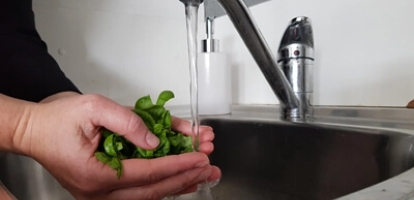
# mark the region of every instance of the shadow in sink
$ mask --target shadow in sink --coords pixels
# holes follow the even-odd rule
[[[412,155],[412,147],[414,140],[411,135],[395,132],[303,124],[296,124],[284,122],[272,122],[248,121],[225,119],[204,119],[201,124],[213,126],[216,136],[214,142],[215,150],[211,156],[211,162],[222,169],[223,176],[219,184],[212,189],[215,199],[233,199],[244,200],[259,199],[263,200],[286,199],[332,199],[363,189],[392,177],[414,166],[414,161]]]

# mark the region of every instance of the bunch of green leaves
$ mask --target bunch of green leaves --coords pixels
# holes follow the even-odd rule
[[[159,95],[155,105],[152,101],[149,95],[142,97],[137,100],[134,108],[132,111],[141,118],[149,130],[159,138],[160,142],[157,148],[150,150],[146,150],[136,146],[122,136],[107,129],[103,128],[100,144],[95,155],[98,160],[108,165],[112,168],[117,171],[117,177],[120,178],[122,174],[122,164],[121,160],[125,159],[138,158],[152,159],[168,155],[176,155],[193,151],[192,140],[191,136],[185,136],[183,133],[172,130],[172,118],[169,110],[164,107],[165,103],[174,97],[174,93],[170,91],[162,91]]]

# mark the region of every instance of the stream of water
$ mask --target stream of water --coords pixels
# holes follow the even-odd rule
[[[190,100],[192,123],[192,131],[195,136],[194,141],[194,149],[199,152],[199,126],[200,126],[198,110],[198,83],[197,60],[197,41],[198,9],[198,5],[189,4],[185,4],[185,8],[187,31],[188,52],[189,60],[190,82]],[[198,195],[204,200],[213,200],[209,185],[207,183],[199,184]]]

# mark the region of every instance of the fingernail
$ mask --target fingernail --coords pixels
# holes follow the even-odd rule
[[[151,134],[147,134],[146,139],[147,143],[151,146],[154,147],[154,148],[158,146],[160,141],[159,140],[155,135]]]

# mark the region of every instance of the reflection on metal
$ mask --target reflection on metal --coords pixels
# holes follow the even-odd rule
[[[287,27],[283,35],[279,48],[277,61],[279,65],[291,86],[300,103],[299,107],[295,108],[286,108],[282,110],[282,118],[291,121],[307,121],[312,120],[313,113],[312,109],[313,99],[313,72],[314,50],[314,41],[311,20],[307,17],[302,16],[293,18]]]

